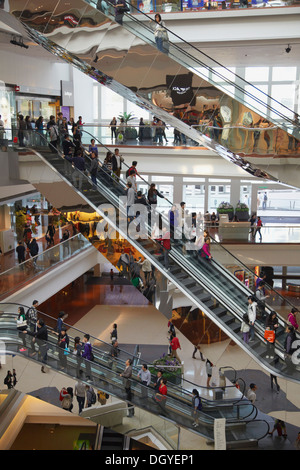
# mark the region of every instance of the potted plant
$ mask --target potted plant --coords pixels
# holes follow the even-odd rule
[[[249,210],[248,206],[244,203],[239,202],[236,207],[235,210],[235,215],[239,221],[248,221],[249,217]]]
[[[149,367],[150,374],[156,375],[157,371],[159,370],[163,371],[163,376],[168,381],[174,384],[180,384],[182,376],[182,364],[177,359],[166,354],[163,354],[160,358],[153,361],[153,367]]]
[[[230,220],[232,220],[234,215],[234,210],[233,206],[229,203],[224,201],[219,204],[217,211],[218,215],[223,214],[228,214],[229,221]]]
[[[125,137],[127,140],[130,139],[136,139],[138,134],[136,128],[132,127],[129,127],[125,129]],[[119,121],[123,120],[126,126],[127,126],[129,121],[131,121],[135,119],[135,115],[134,117],[133,113],[128,113],[124,112],[118,116]]]

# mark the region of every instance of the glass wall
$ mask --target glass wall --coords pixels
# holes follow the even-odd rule
[[[258,195],[257,199],[258,203],[258,215],[263,216],[276,217],[285,216],[290,217],[296,216],[300,217],[300,191],[294,190],[270,190],[266,189],[264,190],[258,191]]]
[[[230,203],[231,186],[230,184],[231,180],[214,179],[209,179],[208,194],[208,212],[216,212],[219,205],[224,202],[226,203]]]
[[[38,119],[42,115],[46,121],[52,115],[56,116],[56,111],[57,99],[49,97],[42,97],[22,96],[18,95],[16,98],[16,110],[17,114],[22,114],[24,117],[28,115],[34,120]]]
[[[183,184],[183,190],[182,192],[183,196],[183,200],[186,204],[186,209],[189,210],[195,209],[198,214],[200,211],[203,215],[205,206],[205,184],[193,183],[195,184]],[[205,181],[205,179],[202,180]]]

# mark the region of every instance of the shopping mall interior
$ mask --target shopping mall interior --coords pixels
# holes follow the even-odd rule
[[[219,1],[125,2],[123,11],[104,0],[76,0],[68,2],[1,0],[0,9],[0,248],[0,450],[82,450],[183,452],[222,450],[300,450],[299,396],[300,372],[298,324],[300,320],[300,191],[299,187],[300,125],[299,117],[300,49],[299,29],[300,3],[296,1]],[[154,18],[160,13],[163,23]]]

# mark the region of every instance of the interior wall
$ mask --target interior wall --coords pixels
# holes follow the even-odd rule
[[[60,90],[60,80],[70,80],[70,66],[67,64],[57,62],[55,57],[50,61],[48,54],[45,58],[28,56],[25,52],[20,53],[13,47],[9,50],[0,50],[0,62],[2,65],[0,75],[0,79],[6,83],[27,86],[31,88],[41,88],[47,90],[49,89],[55,91]]]

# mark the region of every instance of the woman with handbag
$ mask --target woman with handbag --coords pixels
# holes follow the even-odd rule
[[[121,25],[123,24],[123,17],[125,12],[129,12],[130,10],[125,0],[114,0],[113,3],[115,7],[115,21]]]
[[[168,33],[163,22],[160,14],[156,14],[155,16],[154,25],[151,21],[151,25],[154,30],[154,35],[156,44],[159,51],[167,53],[169,52],[169,42]]]

